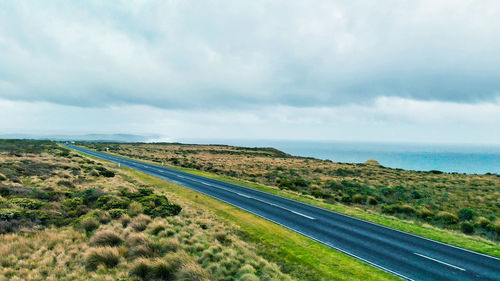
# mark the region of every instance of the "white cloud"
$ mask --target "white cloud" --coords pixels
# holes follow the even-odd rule
[[[411,2],[391,1],[304,1],[173,1],[151,1],[17,2],[7,1],[0,3],[0,97],[13,100],[44,101],[60,104],[93,107],[126,104],[143,104],[163,108],[229,108],[259,105],[281,105],[311,107],[370,102],[382,95],[424,100],[471,102],[491,102],[498,98],[500,85],[500,39],[497,35],[500,30],[500,5],[495,1],[415,1]]]

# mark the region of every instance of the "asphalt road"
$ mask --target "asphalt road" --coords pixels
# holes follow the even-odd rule
[[[68,145],[68,147],[99,158],[117,163],[175,183],[192,189],[230,204],[276,223],[376,267],[407,280],[451,280],[455,281],[466,280],[500,280],[500,259],[473,252],[358,219],[267,193],[237,185],[183,172],[160,166],[145,163]]]

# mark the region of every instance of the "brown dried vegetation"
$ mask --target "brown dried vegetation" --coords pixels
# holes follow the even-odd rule
[[[278,267],[257,254],[253,246],[242,241],[237,234],[237,229],[208,212],[195,209],[188,203],[175,198],[170,202],[172,196],[158,190],[152,191],[145,184],[130,176],[121,174],[114,168],[68,151],[50,142],[0,141],[0,191],[0,227],[4,233],[0,237],[0,281],[7,280],[230,280],[242,278],[244,274],[249,274],[245,268],[255,268],[254,277],[261,280],[290,280],[289,276],[282,273]],[[128,214],[127,203],[139,201],[147,196],[152,196],[163,204],[180,204],[183,212],[166,216],[164,212],[157,214],[154,208],[134,208],[132,219]],[[111,171],[105,175],[100,173],[105,170]],[[72,184],[59,184],[63,180]]]

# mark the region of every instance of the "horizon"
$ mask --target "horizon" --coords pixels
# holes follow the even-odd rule
[[[148,143],[152,144],[159,143],[177,143],[188,144],[211,145],[227,145],[232,142],[245,142],[252,143],[271,142],[306,143],[306,142],[332,144],[337,143],[358,145],[359,144],[386,145],[402,145],[426,147],[460,147],[483,148],[500,148],[500,143],[478,143],[456,142],[426,142],[398,141],[391,141],[348,139],[283,139],[277,138],[273,139],[257,138],[205,138],[201,137],[197,138],[173,138],[166,136],[162,136],[151,134],[110,133],[45,133],[41,134],[31,133],[20,133],[0,134],[0,139],[37,140],[64,141],[101,142],[134,143]],[[93,139],[90,137],[98,137]]]

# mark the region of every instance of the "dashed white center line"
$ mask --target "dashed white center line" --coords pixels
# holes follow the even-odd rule
[[[315,218],[301,213],[291,210],[287,209],[289,211],[295,214],[308,218],[308,219],[315,220]]]
[[[273,203],[260,199],[243,194],[239,193],[237,193],[237,194],[246,198],[252,199],[269,205],[286,210],[297,215],[302,216],[309,219],[313,220],[316,219],[312,217],[295,211]]]
[[[250,198],[252,197],[249,196],[241,193],[237,193],[238,195],[243,197]]]
[[[445,262],[432,258],[418,253],[414,253],[415,255],[431,260],[448,266],[462,271],[466,271],[466,270],[457,266],[455,266]]]
[[[260,199],[241,193],[230,190],[229,189],[217,186],[203,181],[191,179],[194,181],[196,181],[208,186],[210,186],[224,190],[238,195],[246,198],[255,200],[275,207],[283,209],[295,214],[309,219],[313,220],[316,218],[301,213],[270,202]]]

